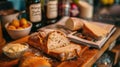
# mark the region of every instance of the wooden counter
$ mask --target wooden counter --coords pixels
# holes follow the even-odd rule
[[[120,29],[118,26],[116,30],[114,33],[105,44],[99,51],[99,49],[91,48],[93,49],[88,49],[85,51],[83,53],[78,59],[69,61],[61,62],[59,65],[58,63],[58,67],[89,67],[93,65],[96,61],[96,60],[100,58],[100,57],[107,49],[114,40],[116,40],[116,39],[120,34]],[[0,67],[9,67],[7,66],[12,67],[13,67],[13,66],[18,64],[18,59],[12,60],[7,60],[9,61],[3,60],[0,59]],[[17,43],[23,42],[27,42],[27,40],[29,36],[27,36],[25,37],[20,39],[12,42],[10,43],[16,43],[19,42]],[[3,57],[1,56],[0,56],[1,59]],[[4,56],[3,58],[5,58]]]

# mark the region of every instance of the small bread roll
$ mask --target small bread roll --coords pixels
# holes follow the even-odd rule
[[[84,21],[77,18],[70,17],[65,23],[66,28],[67,28],[73,31],[79,30],[83,27]]]

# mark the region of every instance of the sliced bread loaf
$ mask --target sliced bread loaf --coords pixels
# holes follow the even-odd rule
[[[47,37],[42,37],[42,34],[40,34],[41,32],[38,33],[33,35],[33,36],[28,39],[28,43],[33,46],[37,48],[43,49],[42,50],[42,51],[51,56],[55,57],[60,60],[62,61],[66,60],[71,59],[79,55],[80,53],[81,47],[78,45],[72,43],[72,45],[64,33],[60,31],[56,30],[53,31],[49,32],[50,33],[45,36]],[[40,42],[37,42],[38,41]]]

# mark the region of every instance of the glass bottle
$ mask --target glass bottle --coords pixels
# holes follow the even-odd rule
[[[28,20],[32,22],[33,24],[33,26],[32,31],[36,31],[38,28],[42,27],[42,23],[43,19],[42,15],[42,11],[41,7],[42,9],[41,4],[41,0],[26,0],[26,11]]]
[[[98,13],[96,12],[99,11],[100,5],[100,0],[93,0],[94,12],[94,13]]]
[[[46,15],[45,13],[46,16],[47,24],[51,24],[56,22],[57,20],[58,14],[58,10],[57,5],[58,7],[58,1],[56,0],[46,0],[45,5],[45,11]]]
[[[70,0],[59,0],[58,3],[59,1],[58,6],[58,11],[59,19],[60,19],[64,16],[70,16]]]

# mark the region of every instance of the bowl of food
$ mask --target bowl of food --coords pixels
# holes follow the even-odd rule
[[[12,22],[8,23],[5,24],[5,27],[8,33],[12,39],[16,39],[29,35],[30,32],[32,27],[32,23],[28,21],[24,18],[22,18],[19,20],[14,19]]]
[[[29,45],[26,43],[12,43],[14,44],[10,43],[12,44],[6,44],[8,45],[4,46],[2,50],[5,55],[12,59],[18,58],[22,56],[25,51],[29,48]]]

